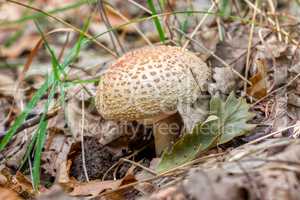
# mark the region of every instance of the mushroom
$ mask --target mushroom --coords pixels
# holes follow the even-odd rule
[[[173,116],[177,111],[178,104],[183,103],[193,103],[201,93],[205,90],[205,86],[211,74],[209,69],[203,61],[191,52],[178,47],[166,46],[156,46],[154,47],[145,47],[126,53],[114,62],[100,80],[97,90],[95,101],[97,109],[104,119],[123,121],[137,121],[146,125],[153,124],[153,128],[156,153],[159,155],[163,150],[169,146],[174,134],[170,134],[169,127],[170,123],[177,119]],[[163,122],[165,126],[161,126]]]

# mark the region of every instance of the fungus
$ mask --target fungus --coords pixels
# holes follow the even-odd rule
[[[145,47],[126,53],[114,62],[103,76],[98,86],[95,102],[98,111],[105,119],[123,121],[137,121],[146,125],[153,124],[156,153],[160,154],[165,148],[169,146],[174,135],[161,131],[161,126],[165,130],[174,118],[179,103],[193,103],[202,92],[210,76],[210,70],[204,62],[190,51],[182,49],[178,47],[166,46],[158,46],[154,47]],[[164,127],[161,123],[165,123]]]

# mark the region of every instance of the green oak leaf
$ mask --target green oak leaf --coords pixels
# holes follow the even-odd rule
[[[246,134],[256,126],[253,124],[248,124],[247,121],[253,118],[254,114],[249,112],[249,106],[244,99],[241,98],[237,99],[232,91],[225,102],[218,97],[213,97],[210,101],[210,113],[208,117],[204,122],[200,122],[193,128],[192,132],[185,135],[174,144],[170,152],[165,151],[162,156],[162,159],[157,168],[157,172],[163,172],[184,164],[196,158],[201,153],[219,144],[222,144],[228,142],[234,138]]]

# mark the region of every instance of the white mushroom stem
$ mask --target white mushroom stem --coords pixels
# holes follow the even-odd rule
[[[171,148],[176,139],[180,133],[180,131],[182,124],[179,114],[174,114],[169,117],[156,122],[153,125],[153,131],[155,146],[156,155],[159,156],[161,155],[163,151],[168,150]]]

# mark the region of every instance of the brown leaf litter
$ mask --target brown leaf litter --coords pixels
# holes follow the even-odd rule
[[[174,184],[151,195],[149,199],[153,200],[170,198],[171,199],[187,199],[191,198],[196,199],[220,199],[224,200],[231,199],[283,199],[296,200],[300,191],[298,174],[299,172],[298,168],[300,164],[300,147],[299,142],[291,140],[279,140],[272,139],[256,146],[242,148],[233,151],[223,158],[225,161],[214,161],[209,165],[203,163],[188,170],[186,179]]]

